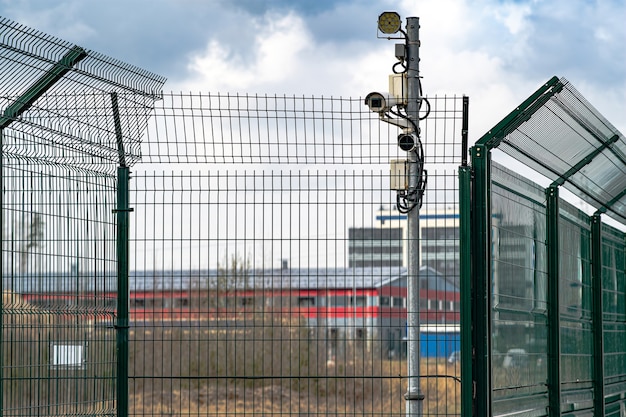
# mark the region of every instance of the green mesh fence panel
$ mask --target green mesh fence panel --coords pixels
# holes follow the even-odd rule
[[[473,391],[464,390],[463,416],[470,416],[474,412],[502,416],[561,416],[622,415],[626,411],[624,378],[626,374],[623,343],[626,315],[624,304],[625,237],[622,210],[626,194],[623,185],[626,160],[623,156],[624,137],[563,78],[553,77],[480,138],[471,150],[473,178],[465,182],[461,192],[469,201],[464,206],[469,225],[465,225],[463,281],[469,292],[462,300],[470,303],[471,326],[463,326],[464,334],[471,339],[471,351],[464,354],[473,361],[465,372],[472,374]],[[506,153],[502,160],[515,159],[512,165],[521,175],[492,161]],[[612,217],[614,227],[604,223],[603,214]],[[527,178],[550,184],[542,187]],[[570,194],[560,194],[561,188],[569,190]]]
[[[493,335],[492,346],[494,414],[501,415],[523,411],[535,415],[547,415],[547,304],[545,226],[545,205],[543,189],[516,173],[494,163],[492,167],[492,185]],[[560,230],[560,289],[559,293],[561,350],[560,354],[562,410],[584,414],[592,411],[594,397],[592,296],[591,279],[591,241],[590,218],[577,208],[561,201]],[[603,283],[605,382],[608,389],[606,395],[616,402],[623,391],[624,351],[623,347],[624,307],[620,304],[624,296],[624,283],[620,282],[624,269],[624,233],[604,224],[602,277]]]
[[[113,414],[115,385],[115,334],[112,327],[115,310],[115,226],[110,211],[115,198],[115,179],[107,176],[43,165],[35,165],[5,159],[3,166],[3,281],[2,317],[3,415],[44,415]]]
[[[626,247],[624,233],[612,227],[606,225],[603,229],[602,278],[603,300],[604,336],[604,357],[605,393],[608,403],[619,402],[621,395],[626,389],[626,376],[623,371],[626,367],[626,349],[624,344],[626,328],[626,314],[624,301],[626,297],[626,287],[625,274],[626,264],[625,253]]]
[[[2,227],[0,266],[2,298],[0,304],[0,416],[114,415],[118,404],[126,400],[126,394],[118,395],[117,365],[123,358],[118,357],[116,347],[119,331],[113,328],[117,318],[117,238],[115,214],[117,182],[116,165],[130,165],[140,157],[140,139],[164,79],[159,76],[58,39],[0,17],[0,129],[1,173],[0,216]]]
[[[516,173],[494,164],[492,168],[492,226],[493,294],[492,365],[494,415],[504,414],[521,410],[532,411],[546,410],[547,402],[546,382],[547,378],[547,273],[545,236],[546,230],[545,205],[543,190]]]
[[[564,411],[593,409],[593,362],[591,286],[590,219],[583,212],[561,201],[560,208],[560,285],[559,300],[561,311],[561,374],[562,406]]]
[[[251,415],[405,415],[407,354],[406,323],[406,216],[394,209],[396,194],[390,190],[389,160],[405,157],[396,144],[398,129],[382,124],[360,99],[232,95],[165,94],[148,126],[141,163],[133,167],[131,252],[130,407],[131,415],[192,415],[196,416]],[[422,209],[422,257],[420,309],[422,323],[421,358],[425,416],[455,416],[460,413],[458,184],[455,170],[460,160],[462,97],[431,98],[431,115],[422,123],[428,176],[427,196]]]

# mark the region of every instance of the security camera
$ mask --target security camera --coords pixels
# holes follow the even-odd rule
[[[365,100],[365,104],[369,107],[372,112],[383,113],[387,111],[392,107],[397,104],[398,104],[398,100],[394,96],[387,93],[371,92],[366,96]]]
[[[415,150],[418,142],[417,137],[414,133],[403,133],[398,136],[398,145],[401,150],[409,152]]]

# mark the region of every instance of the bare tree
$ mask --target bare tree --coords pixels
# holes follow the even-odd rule
[[[223,263],[218,264],[218,269],[216,285],[216,290],[218,294],[218,304],[223,307],[236,301],[238,292],[249,290],[251,287],[250,278],[251,280],[251,269],[250,262],[247,258],[235,255],[232,255],[230,262],[227,258]]]
[[[40,248],[43,244],[45,223],[41,214],[36,212],[31,213],[27,228],[25,230],[25,235],[20,250],[20,272],[22,273],[26,272],[29,258],[32,253],[36,248]]]

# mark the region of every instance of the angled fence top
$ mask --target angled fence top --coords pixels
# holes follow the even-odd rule
[[[606,213],[622,223],[626,222],[626,138],[591,105],[566,79],[553,77],[499,123],[476,142],[490,149],[497,148],[532,168],[552,181],[554,186],[562,185],[602,213]]]
[[[0,127],[2,131],[4,158],[18,160],[36,160],[41,162],[85,168],[88,164],[117,163],[121,157],[126,163],[131,163],[140,157],[139,139],[145,128],[155,100],[160,98],[160,91],[165,81],[163,77],[18,24],[0,16]]]

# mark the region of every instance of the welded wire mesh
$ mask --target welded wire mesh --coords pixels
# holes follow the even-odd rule
[[[547,263],[545,203],[542,189],[518,174],[494,164],[493,168],[492,211],[494,220],[492,227],[495,245],[492,252],[493,266],[493,326],[492,331],[494,414],[499,415],[520,410],[545,410],[547,406],[547,337],[548,333],[547,316]]]
[[[607,204],[607,213],[621,223],[626,220],[626,212],[622,194],[625,184],[626,144],[625,137],[580,94],[568,80],[561,78],[558,82],[559,87],[541,107],[525,111],[527,115],[517,128],[506,135],[501,144],[500,149],[553,181],[564,178],[563,186],[591,205],[597,207]],[[585,169],[570,170],[586,158],[590,158],[585,163]]]
[[[494,164],[492,196],[493,275],[492,346],[494,413],[499,415],[521,410],[540,412],[548,407],[548,366],[551,360],[548,356],[548,307],[549,299],[547,265],[549,248],[545,241],[547,216],[543,189],[520,175]],[[560,272],[558,300],[560,319],[559,333],[561,346],[559,362],[562,405],[565,409],[592,410],[595,392],[597,386],[594,359],[594,326],[598,325],[593,318],[594,305],[591,268],[592,258],[591,218],[579,209],[561,200],[559,243],[559,268]],[[618,341],[624,325],[623,307],[619,305],[624,293],[623,284],[620,280],[624,273],[624,233],[603,224],[602,257],[602,303],[604,350],[601,354],[606,358],[603,383],[614,398],[607,401],[607,408],[620,405],[614,401],[624,389],[623,366],[624,349]]]
[[[73,170],[82,169],[111,174],[115,173],[115,167],[122,157],[127,165],[131,165],[140,158],[140,138],[146,127],[146,123],[152,109],[153,98],[143,97],[140,101],[137,96],[128,94],[110,94],[96,91],[76,93],[43,95],[18,118],[12,120],[10,125],[3,129],[4,154],[7,162],[14,159],[30,164],[61,165]],[[21,97],[0,97],[0,108],[5,108],[21,100]]]
[[[358,99],[299,97],[165,94],[150,122],[144,142],[142,163],[134,166],[130,204],[134,209],[131,238],[131,316],[130,407],[132,415],[233,415],[243,413],[273,415],[399,415],[404,414],[407,370],[406,309],[406,216],[395,209],[396,193],[390,190],[389,160],[406,157],[396,146],[397,128],[384,124]],[[422,260],[420,302],[422,321],[422,361],[425,415],[450,416],[459,415],[459,334],[457,166],[461,159],[462,97],[431,97],[431,115],[422,124],[429,183],[422,211]]]
[[[115,321],[117,292],[116,222],[112,210],[116,205],[117,180],[114,174],[116,165],[131,165],[139,156],[139,140],[164,79],[148,72],[87,50],[0,17],[0,135],[2,187],[0,198],[2,232],[0,325],[0,416],[61,415],[114,415],[116,411],[116,377],[117,362]]]
[[[139,140],[146,126],[146,120],[165,80],[160,76],[29,28],[0,16],[0,65],[3,75],[0,79],[0,126],[4,132],[7,157],[28,158],[33,163],[59,163],[74,166],[105,166],[118,161],[119,151],[125,156],[129,165],[139,157]],[[121,140],[124,144],[123,150],[117,145]],[[13,146],[12,138],[20,145]]]
[[[618,341],[625,325],[622,303],[625,247],[622,221],[609,227],[601,215],[606,213],[619,221],[623,197],[624,137],[564,79],[553,77],[479,140],[472,150],[472,180],[464,184],[463,195],[471,196],[463,209],[469,209],[469,232],[462,243],[469,253],[463,276],[472,281],[472,290],[464,300],[471,300],[472,327],[465,333],[472,336],[473,382],[478,387],[467,400],[480,413],[499,415],[542,415],[568,413],[575,415],[618,415],[624,411],[624,348]],[[491,151],[497,147],[525,166],[514,172],[491,160]],[[532,169],[548,178],[552,183],[545,189],[529,179],[534,176]],[[559,197],[560,186],[574,194]]]
[[[388,164],[390,158],[406,157],[395,145],[399,129],[377,120],[361,98],[336,98],[330,97],[247,95],[180,93],[164,95],[155,108],[155,117],[150,119],[143,145],[143,163],[152,163],[277,164]],[[426,123],[422,125],[422,135],[427,163],[457,164],[461,154],[460,134],[462,118],[462,101],[460,97],[432,97],[432,109]]]
[[[22,164],[3,165],[2,308],[2,415],[59,415],[91,413],[105,415],[114,413],[115,373],[115,335],[112,327],[115,310],[115,225],[109,210],[115,199],[115,182],[113,178],[66,170],[57,166]]]

